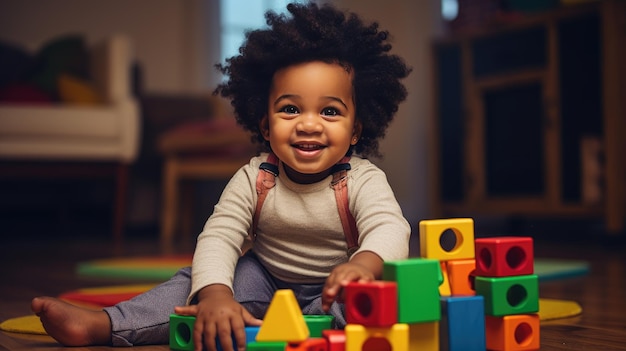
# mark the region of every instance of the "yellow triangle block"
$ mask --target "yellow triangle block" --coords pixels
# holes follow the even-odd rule
[[[256,337],[256,341],[287,342],[292,343],[305,341],[309,336],[309,330],[299,305],[292,290],[286,289],[276,290],[262,324]]]

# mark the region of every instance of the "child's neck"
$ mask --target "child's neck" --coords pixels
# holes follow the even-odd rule
[[[331,168],[319,173],[311,174],[301,173],[296,171],[283,163],[285,173],[290,180],[296,183],[301,184],[311,184],[316,183],[323,180],[328,177],[331,173]]]

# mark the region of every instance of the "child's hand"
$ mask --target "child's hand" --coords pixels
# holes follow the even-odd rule
[[[175,307],[175,313],[183,315],[196,315],[196,320],[193,333],[193,338],[196,351],[202,351],[203,346],[210,351],[214,351],[217,349],[216,342],[217,337],[224,351],[233,351],[233,336],[239,351],[245,351],[246,345],[245,325],[260,325],[262,321],[253,317],[249,312],[234,299],[231,290],[227,287],[223,285],[212,285],[202,289],[198,294],[198,305],[179,307]]]
[[[374,280],[381,276],[383,263],[382,259],[374,253],[365,251],[356,255],[347,263],[335,267],[327,279],[322,294],[322,307],[324,311],[328,311],[333,301],[339,298],[343,288],[351,282],[366,282]]]

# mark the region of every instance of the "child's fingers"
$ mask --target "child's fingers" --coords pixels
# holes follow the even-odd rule
[[[188,306],[176,306],[174,309],[174,313],[185,316],[196,316],[198,310],[197,305],[192,305]]]
[[[216,350],[215,338],[216,334],[216,328],[214,323],[204,323],[204,320],[198,317],[194,326],[193,337],[196,351],[202,351],[204,346],[208,351]]]
[[[264,322],[260,319],[256,318],[249,313],[246,309],[242,307],[243,309],[242,315],[243,317],[244,322],[246,326],[259,326]]]

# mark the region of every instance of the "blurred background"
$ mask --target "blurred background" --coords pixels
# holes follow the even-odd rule
[[[383,159],[373,159],[386,173],[407,219],[416,230],[419,220],[455,216],[475,218],[477,235],[517,233],[568,237],[577,233],[584,238],[623,237],[626,202],[624,162],[624,67],[625,10],[622,1],[494,0],[425,0],[415,1],[337,0],[328,2],[355,12],[390,32],[394,53],[403,57],[414,72],[404,81],[409,92],[382,144]],[[166,226],[197,235],[229,177],[208,169],[179,180],[187,185],[175,189],[182,204],[171,224],[164,224],[166,187],[164,179],[166,161],[181,161],[191,153],[212,162],[214,156],[232,151],[232,143],[217,147],[205,141],[224,131],[231,133],[230,125],[214,125],[230,113],[228,104],[210,95],[222,78],[213,65],[236,53],[246,29],[264,26],[263,13],[269,9],[284,11],[287,0],[28,0],[0,0],[0,147],[34,128],[24,118],[9,116],[10,107],[88,105],[112,103],[113,99],[99,99],[98,85],[91,91],[89,70],[75,58],[89,59],[92,48],[112,37],[123,37],[130,59],[105,69],[121,72],[122,87],[115,90],[135,106],[139,129],[132,136],[137,148],[131,156],[103,159],[82,156],[69,159],[23,156],[0,152],[0,230],[3,237],[86,236],[106,237],[117,224],[123,237],[159,238]],[[110,178],[59,171],[80,166],[92,168],[100,162],[114,165]],[[64,70],[82,79],[77,83],[73,79],[54,80],[51,93],[37,85]],[[25,164],[47,167],[24,173],[12,172]],[[42,68],[42,62],[58,65],[53,73]],[[101,135],[82,135],[84,140],[97,140]],[[119,123],[110,129],[123,134]],[[75,63],[58,63],[59,57]]]

